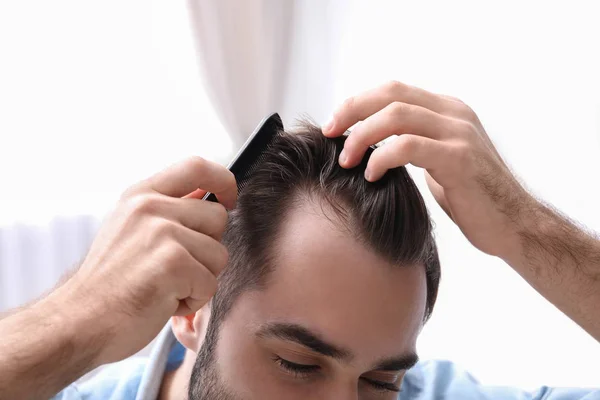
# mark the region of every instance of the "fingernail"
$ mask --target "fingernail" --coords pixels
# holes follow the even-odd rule
[[[364,175],[366,180],[370,182],[372,181],[372,177],[373,177],[371,170],[370,172],[369,169],[366,169]]]
[[[334,120],[332,119],[330,119],[322,128],[322,132],[325,134],[329,133],[332,129],[334,124]]]
[[[345,150],[342,150],[339,157],[339,163],[343,165],[344,164],[345,164],[347,160],[347,156]]]

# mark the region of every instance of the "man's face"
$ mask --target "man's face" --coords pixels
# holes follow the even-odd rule
[[[423,267],[393,266],[352,238],[350,234],[340,229],[335,217],[301,207],[293,211],[286,220],[283,230],[273,248],[276,266],[264,290],[243,292],[221,325],[218,341],[212,350],[213,356],[205,362],[200,377],[192,378],[189,387],[199,387],[200,399],[395,399],[405,371],[416,362],[415,345],[423,322],[426,298],[425,272]]]

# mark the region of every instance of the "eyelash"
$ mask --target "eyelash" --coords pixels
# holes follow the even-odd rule
[[[384,392],[388,392],[389,391],[398,393],[399,391],[400,393],[400,388],[395,385],[391,383],[382,382],[365,378],[360,378],[362,379],[370,385],[376,390]]]
[[[297,364],[284,359],[278,356],[274,357],[276,363],[283,369],[296,377],[301,378],[306,378],[311,374],[320,370],[320,366],[316,365]]]
[[[291,362],[276,355],[274,359],[279,366],[287,372],[298,378],[307,378],[311,374],[320,370],[320,366],[316,365],[308,365]],[[398,392],[401,390],[393,384],[378,381],[366,378],[360,378],[362,379],[376,390],[381,391],[387,391]]]

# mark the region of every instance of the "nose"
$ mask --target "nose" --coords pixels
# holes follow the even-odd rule
[[[345,382],[332,382],[327,389],[327,392],[323,399],[332,400],[359,400],[358,386],[355,381],[351,382]]]

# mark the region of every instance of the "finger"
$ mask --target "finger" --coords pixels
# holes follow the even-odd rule
[[[204,159],[199,157],[191,157],[170,167],[163,171],[153,176],[142,183],[142,187],[150,189],[171,197],[182,197],[188,195],[198,189],[203,189],[215,193],[220,202],[227,207],[234,208],[237,196],[237,188],[235,178],[231,172],[221,165]]]
[[[225,246],[210,236],[199,233],[183,227],[175,233],[175,238],[190,254],[196,261],[204,266],[216,277],[218,276],[226,265],[228,260],[228,253]]]
[[[346,140],[344,146],[344,150],[340,156],[340,166],[350,168],[359,164],[369,146],[373,145],[393,135],[399,135],[409,133],[435,139],[441,139],[446,136],[448,131],[447,126],[452,122],[450,118],[439,114],[423,107],[399,102],[393,102],[380,111],[369,117],[353,130]]]
[[[466,120],[475,123],[481,124],[481,123],[475,111],[464,102],[458,98],[451,96],[440,94],[436,94],[439,96],[447,100],[448,100],[447,107],[447,114],[457,118]]]
[[[424,173],[426,182],[433,196],[445,213],[453,220],[454,220],[447,200],[445,195],[445,191],[443,187],[426,171]]]
[[[162,253],[157,254],[157,259],[162,265],[163,269],[166,274],[162,278],[162,282],[157,282],[161,288],[168,290],[178,303],[173,315],[187,315],[196,311],[209,301],[216,291],[217,279],[213,273],[205,266],[197,261],[183,245],[174,238],[173,242],[167,246],[163,246],[159,249]]]
[[[369,159],[365,173],[365,178],[369,181],[373,182],[378,180],[390,169],[410,164],[430,170],[441,168],[448,159],[449,152],[446,144],[433,139],[421,136],[406,134],[397,137],[373,151]]]
[[[162,209],[163,216],[180,223],[184,226],[192,230],[212,237],[217,240],[220,240],[227,224],[228,216],[227,211],[222,204],[194,198],[187,198],[179,199],[167,198],[164,202]]]
[[[370,90],[346,100],[342,105],[335,113],[331,121],[323,127],[323,133],[329,137],[334,137],[342,135],[346,130],[358,122],[381,110],[388,105],[397,101],[422,107],[441,114],[445,114],[455,107],[452,101],[419,88],[413,87],[396,81],[392,81],[380,87]]]
[[[186,296],[180,298],[180,303],[174,315],[179,316],[183,316],[188,315],[197,311],[210,301],[216,292],[217,288],[217,278],[205,267],[201,264],[195,263],[196,264],[186,269],[186,280],[182,283],[186,286],[184,290],[187,290]]]

